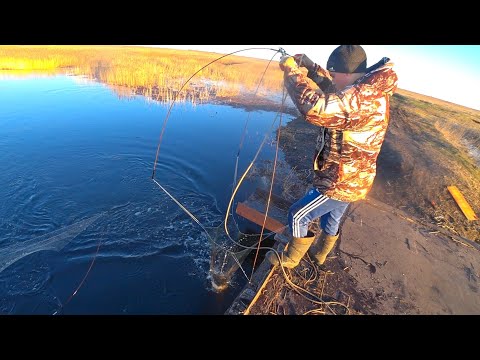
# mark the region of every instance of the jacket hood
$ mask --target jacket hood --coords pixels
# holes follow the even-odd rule
[[[384,93],[384,94],[391,95],[394,93],[397,87],[398,77],[396,73],[393,68],[395,64],[387,57],[383,57],[380,61],[366,69],[366,74],[362,78],[358,79],[357,84],[367,84]]]

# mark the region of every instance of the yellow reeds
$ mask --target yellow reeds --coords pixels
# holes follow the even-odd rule
[[[75,74],[88,76],[111,85],[130,87],[141,93],[155,93],[162,98],[172,98],[189,77],[204,66],[222,55],[206,52],[124,46],[0,46],[0,70],[31,70],[66,69]],[[264,60],[231,55],[216,62],[201,71],[192,81],[197,85],[194,92],[201,93],[202,100],[207,98],[205,90],[218,96],[233,96],[243,89],[247,91],[253,91],[258,85],[261,76],[268,62]],[[273,63],[265,75],[262,86],[266,90],[280,91],[282,84],[282,74],[277,64]],[[158,89],[168,89],[162,92]],[[187,91],[192,91],[187,86]],[[204,90],[200,91],[202,85]]]

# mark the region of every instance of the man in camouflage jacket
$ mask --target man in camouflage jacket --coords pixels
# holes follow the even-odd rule
[[[280,62],[280,67],[284,72],[284,82],[287,90],[296,107],[309,123],[319,126],[319,132],[313,164],[314,174],[313,186],[304,197],[291,206],[288,215],[289,228],[292,236],[285,252],[277,254],[273,251],[267,252],[267,259],[273,264],[281,264],[288,268],[296,267],[309,248],[309,252],[318,265],[323,265],[328,254],[338,238],[340,221],[350,203],[365,198],[372,186],[376,173],[376,161],[383,142],[389,121],[389,101],[397,87],[398,78],[389,58],[384,58],[370,68],[366,67],[366,54],[362,47],[357,45],[343,45],[336,48],[329,57],[326,70],[314,63],[304,53],[291,57],[284,56]],[[322,233],[316,246],[311,246],[315,237],[308,229],[310,222],[320,217]],[[319,89],[311,86],[299,67],[306,67],[308,71],[307,76],[317,84]]]

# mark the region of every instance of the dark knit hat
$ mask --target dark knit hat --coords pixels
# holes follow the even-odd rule
[[[361,46],[357,45],[341,45],[334,50],[330,56],[327,62],[327,70],[330,71],[342,73],[362,73],[366,71],[367,66],[367,59],[366,54],[364,50]]]

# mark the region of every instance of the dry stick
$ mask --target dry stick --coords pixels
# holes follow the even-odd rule
[[[319,309],[313,309],[311,310],[310,310],[304,313],[303,315],[309,315],[311,313],[317,313],[322,314],[324,315],[325,313],[326,312]]]
[[[321,291],[320,298],[323,298],[324,287],[325,287],[327,277],[328,273],[329,272],[325,272],[325,274],[323,282]]]
[[[469,248],[475,249],[475,247],[469,244],[467,244],[461,241],[457,240],[452,237],[450,237],[452,241],[453,241],[462,245]]]

